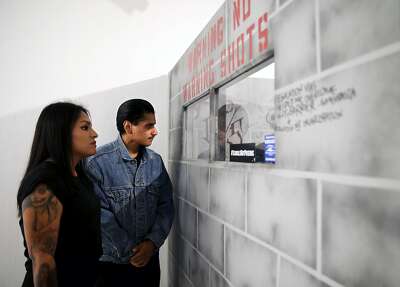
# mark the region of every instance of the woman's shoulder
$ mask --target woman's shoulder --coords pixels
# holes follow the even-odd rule
[[[41,181],[45,180],[49,180],[60,179],[62,176],[55,162],[54,162],[50,160],[46,160],[41,163],[28,172],[23,179],[23,182],[27,183],[32,182],[39,180]]]
[[[62,174],[57,166],[54,162],[50,160],[46,160],[35,167],[26,174],[22,180],[20,186],[18,194],[18,201],[22,202],[25,197],[32,193],[37,186],[44,184],[61,200],[65,191],[65,187],[64,180]]]

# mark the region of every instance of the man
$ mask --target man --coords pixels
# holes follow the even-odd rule
[[[89,176],[93,182],[95,190],[101,202],[101,218],[103,254],[101,258],[99,286],[127,286],[148,287],[159,286],[160,280],[159,249],[168,235],[172,224],[174,213],[172,197],[172,185],[160,155],[145,147],[150,146],[157,133],[154,107],[148,102],[141,99],[134,99],[124,102],[118,109],[116,121],[119,136],[115,141],[100,147],[95,155],[88,159],[86,169]]]

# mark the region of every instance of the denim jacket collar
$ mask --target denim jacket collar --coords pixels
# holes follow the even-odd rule
[[[126,161],[133,161],[134,159],[130,156],[129,152],[120,135],[119,134],[117,140],[115,140],[114,145],[118,148],[122,158]],[[141,160],[143,163],[147,161],[148,157],[148,155],[145,147],[140,147],[142,154]]]

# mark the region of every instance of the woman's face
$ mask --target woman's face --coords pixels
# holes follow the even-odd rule
[[[87,157],[96,153],[96,143],[95,139],[98,135],[92,127],[91,121],[87,114],[82,111],[80,116],[74,125],[72,132],[72,152],[74,158],[82,158]]]

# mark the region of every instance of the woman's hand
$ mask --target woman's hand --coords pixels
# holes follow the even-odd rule
[[[56,266],[54,256],[57,245],[60,221],[63,208],[61,203],[54,195],[45,184],[39,184],[32,193],[23,200],[22,205],[22,214],[25,238],[29,255],[33,263],[33,271],[34,287],[40,287],[49,286],[53,287],[58,285],[57,281]]]

